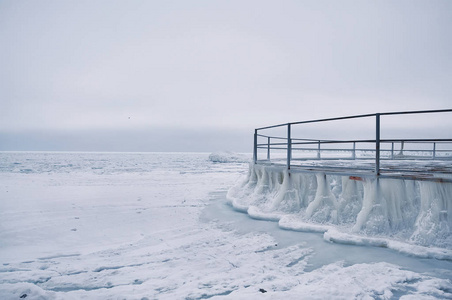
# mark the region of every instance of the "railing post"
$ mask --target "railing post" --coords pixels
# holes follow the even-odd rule
[[[356,157],[356,142],[353,142],[353,148],[352,159],[354,159],[355,161]]]
[[[436,157],[436,142],[434,142],[433,145],[433,159],[437,158]]]
[[[317,159],[321,160],[320,159],[321,157],[320,153],[321,149],[321,144],[319,139],[318,144],[317,155]]]
[[[268,141],[267,146],[267,160],[270,160],[270,137],[268,137],[268,139],[267,143]]]
[[[255,129],[254,137],[254,141],[253,156],[254,163],[257,163],[257,129]]]
[[[392,144],[391,149],[391,160],[394,160],[394,142],[390,143]]]
[[[380,173],[380,113],[376,113],[376,130],[375,149],[376,153],[375,154],[375,174],[378,176]]]
[[[287,125],[287,160],[287,169],[290,170],[291,156],[292,149],[291,134],[291,125],[289,122]]]

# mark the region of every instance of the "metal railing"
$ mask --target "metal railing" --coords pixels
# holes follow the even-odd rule
[[[381,116],[396,115],[446,113],[451,113],[452,109],[443,109],[439,110],[410,111],[398,112],[392,112],[368,114],[312,120],[274,125],[255,129],[253,157],[255,163],[266,162],[281,161],[281,157],[273,160],[272,151],[283,151],[285,156],[283,159],[288,170],[291,169],[292,163],[296,161],[311,160],[342,160],[346,159],[353,160],[357,160],[364,159],[373,161],[373,167],[371,170],[376,177],[380,175],[382,161],[387,160],[452,160],[452,149],[446,149],[440,147],[448,146],[452,148],[452,139],[381,139]],[[363,119],[366,118],[374,119],[375,129],[375,136],[371,139],[352,140],[308,139],[293,136],[292,132],[294,127],[312,123],[321,123],[333,121],[356,119]],[[274,136],[262,134],[264,131],[276,128],[285,128],[286,134],[283,136]],[[258,150],[262,150],[266,151],[266,159],[258,160]],[[293,152],[304,153],[305,157],[293,157]],[[259,143],[258,141],[264,139],[264,141]]]

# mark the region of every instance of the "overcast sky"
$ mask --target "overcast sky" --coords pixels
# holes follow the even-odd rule
[[[452,0],[398,1],[283,1],[195,1],[191,0],[171,1],[27,1],[1,0],[0,8],[0,150],[181,151],[211,151],[220,150],[251,151],[253,128],[274,124],[328,117],[389,111],[452,108]]]

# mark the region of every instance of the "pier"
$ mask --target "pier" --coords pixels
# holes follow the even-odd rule
[[[281,228],[302,231],[324,232],[324,240],[363,245],[376,245],[402,251],[407,247],[420,246],[425,251],[436,246],[442,254],[431,257],[450,259],[452,255],[452,146],[451,131],[452,109],[379,113],[287,123],[254,129],[254,159],[245,178],[229,190],[227,196],[234,209],[248,213],[252,218],[277,221]]]
[[[452,127],[440,134],[434,129],[428,133],[429,138],[422,137],[412,137],[417,132],[410,132],[410,138],[382,138],[382,128],[387,132],[391,132],[391,125],[407,116],[411,117],[410,122],[416,122],[416,117],[428,118],[427,124],[433,125],[438,118],[452,119],[452,109],[411,111],[377,113],[311,120],[274,125],[255,129],[254,138],[253,160],[256,165],[272,166],[278,169],[285,168],[291,173],[299,172],[332,174],[351,177],[349,179],[360,180],[366,177],[402,179],[441,182],[452,182],[452,138],[435,137],[452,133]],[[352,129],[363,128],[361,135],[366,133],[365,128],[372,130],[371,137],[368,129],[366,138],[354,139],[328,139],[305,136],[305,132],[311,131],[318,132],[327,125],[331,127],[328,131],[332,136],[343,122]]]

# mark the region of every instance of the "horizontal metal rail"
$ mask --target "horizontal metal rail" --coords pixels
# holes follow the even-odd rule
[[[367,114],[319,119],[273,125],[255,129],[254,140],[254,163],[263,163],[264,161],[258,159],[258,149],[267,149],[267,156],[264,163],[270,163],[285,160],[287,169],[291,170],[291,163],[312,160],[326,161],[335,160],[373,160],[373,166],[364,168],[361,166],[353,167],[349,169],[359,172],[372,170],[373,176],[380,176],[380,172],[396,172],[394,168],[381,168],[381,161],[396,160],[410,161],[415,160],[441,160],[445,161],[452,160],[452,139],[436,139],[432,138],[426,139],[413,138],[391,139],[380,139],[381,121],[381,116],[396,115],[443,113],[451,113],[452,109],[409,111]],[[292,137],[292,127],[305,124],[345,120],[356,119],[361,118],[375,118],[375,138],[369,139],[354,139],[339,140]],[[286,127],[286,136],[279,136],[263,134],[263,131],[278,127]],[[278,159],[272,158],[271,151],[285,151],[284,157]],[[391,175],[385,174],[386,178],[405,175],[411,178],[416,171],[409,174]],[[443,174],[452,174],[452,164],[450,170]],[[264,142],[258,142],[260,138],[267,140]],[[327,153],[337,153],[332,157]],[[368,143],[369,148],[361,146]],[[298,168],[307,166],[293,165]],[[293,157],[293,153],[298,153],[297,157]],[[324,165],[323,169],[332,169]],[[407,172],[407,170],[396,170],[400,172]],[[342,166],[341,170],[349,170]],[[445,144],[450,149],[444,149]],[[343,156],[350,152],[350,156]],[[299,156],[304,153],[304,158]]]
[[[336,144],[341,143],[375,143],[377,140],[328,140],[300,139],[296,139],[292,138],[292,141],[297,140],[305,140],[309,142],[292,142],[292,145],[297,144],[316,144],[320,142],[324,144],[332,143]],[[438,143],[445,142],[447,143],[452,141],[452,139],[381,139],[380,143],[402,142],[417,143],[425,143],[436,142]],[[263,137],[274,138],[274,137],[259,135]],[[283,143],[278,143],[286,146],[287,142]],[[280,137],[278,139],[288,140],[287,139]],[[257,144],[260,145],[267,145],[267,143]],[[271,143],[274,144],[279,144],[277,143]]]
[[[274,125],[258,128],[255,130],[260,130],[286,126],[289,124],[293,125],[300,124],[312,123],[330,121],[342,120],[359,118],[374,117],[377,115],[395,115],[416,114],[435,113],[452,112],[452,109],[442,109],[440,110],[431,110],[413,111],[391,112],[390,112],[367,114],[348,116],[320,119],[304,121],[294,122],[290,123],[286,123]]]

